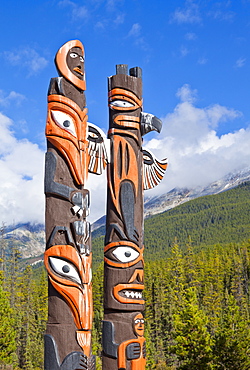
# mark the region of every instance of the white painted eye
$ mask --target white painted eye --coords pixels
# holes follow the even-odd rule
[[[110,104],[111,108],[113,106],[118,107],[122,107],[129,108],[134,106],[133,104],[127,101],[123,100],[117,100],[119,99],[112,101]]]
[[[121,262],[130,262],[134,260],[139,256],[139,252],[134,249],[130,247],[124,246],[120,246],[122,247],[118,247],[112,252],[115,257]]]
[[[62,259],[53,257],[49,257],[49,261],[51,266],[54,271],[60,275],[76,282],[79,284],[81,284],[81,280],[78,272],[75,266],[69,262],[66,261]]]
[[[78,56],[78,54],[74,53],[70,53],[70,57],[73,58],[77,58]]]
[[[58,126],[72,134],[72,135],[76,137],[77,136],[76,133],[74,123],[72,117],[61,111],[53,110],[51,111],[52,115],[52,116],[55,122]]]
[[[81,55],[80,58],[80,62],[84,62],[84,59]]]

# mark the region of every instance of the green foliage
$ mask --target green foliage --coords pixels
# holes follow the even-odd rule
[[[195,199],[166,212],[150,217],[145,220],[145,258],[148,260],[155,260],[163,258],[170,255],[170,249],[175,240],[181,248],[185,248],[188,239],[191,238],[193,246],[199,249],[202,247],[217,244],[237,243],[249,239],[250,233],[250,226],[249,222],[250,214],[250,182],[247,182],[237,187],[222,193],[215,195],[210,195]]]
[[[8,364],[15,363],[16,339],[15,320],[14,322],[13,313],[14,313],[10,306],[9,297],[8,293],[4,292],[2,285],[0,285],[0,367],[4,364]]]
[[[212,362],[213,357],[212,348],[212,343],[213,343],[211,335],[208,331],[207,326],[208,319],[204,313],[199,307],[195,288],[190,287],[185,290],[182,298],[175,308],[176,313],[173,316],[173,338],[175,343],[172,347],[173,354],[176,354],[177,358],[180,363],[179,369],[182,370],[195,369],[199,370],[213,369]]]
[[[148,218],[145,222],[145,292],[146,307],[145,314],[146,322],[145,335],[147,342],[147,370],[172,370],[250,370],[250,322],[249,318],[250,306],[250,243],[249,239],[250,182],[236,188],[214,196],[208,196],[189,202],[163,214]],[[29,266],[24,269],[19,257],[17,245],[13,245],[11,254],[0,262],[0,295],[0,366],[12,366],[19,369],[36,370],[43,368],[43,334],[45,330],[47,318],[47,279],[44,267],[33,268]],[[93,334],[93,353],[97,355],[97,370],[101,370],[101,323],[103,315],[103,237],[97,233],[97,238],[93,239],[93,289],[94,311]]]

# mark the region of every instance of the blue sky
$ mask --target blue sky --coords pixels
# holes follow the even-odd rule
[[[169,168],[162,185],[150,195],[167,191],[176,186],[193,186],[216,180],[228,172],[248,165],[250,152],[248,148],[250,115],[249,92],[250,46],[250,0],[219,1],[141,0],[81,0],[19,1],[8,0],[0,4],[0,62],[0,122],[2,134],[0,141],[0,167],[2,174],[0,202],[0,221],[43,221],[42,165],[45,148],[44,130],[46,117],[46,96],[50,78],[58,76],[53,62],[56,50],[69,39],[80,39],[85,47],[86,57],[87,103],[89,111],[89,120],[106,131],[108,118],[107,101],[107,77],[115,73],[115,64],[127,64],[131,67],[141,66],[143,73],[144,110],[163,119],[164,127],[162,134],[146,138],[145,145],[161,157],[169,157]],[[105,177],[89,181],[94,193],[104,191]],[[103,196],[100,202],[104,207],[93,204],[93,219],[102,215],[105,211]]]

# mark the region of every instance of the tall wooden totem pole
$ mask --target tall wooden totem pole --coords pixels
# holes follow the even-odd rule
[[[163,177],[167,166],[167,160],[158,161],[151,152],[142,149],[142,136],[153,130],[160,132],[162,124],[160,120],[151,114],[142,112],[142,73],[139,67],[130,69],[128,76],[127,65],[116,65],[116,74],[108,79],[109,121],[109,135],[111,147],[111,158],[108,167],[108,185],[106,230],[104,254],[104,310],[103,333],[103,370],[144,370],[146,362],[144,330],[144,318],[142,313],[144,309],[143,291],[144,287],[143,232],[143,189],[149,189],[157,185]]]
[[[56,54],[55,63],[60,77],[51,79],[48,94],[48,113],[46,126],[47,148],[45,168],[46,224],[46,248],[44,260],[49,280],[49,310],[47,326],[45,337],[45,370],[56,370],[95,369],[95,362],[91,352],[92,302],[91,269],[92,256],[91,245],[90,226],[86,219],[89,213],[89,207],[90,201],[89,192],[85,187],[88,171],[99,175],[106,166],[106,157],[103,132],[94,125],[87,122],[87,112],[85,94],[84,48],[80,41],[74,40],[63,45]]]

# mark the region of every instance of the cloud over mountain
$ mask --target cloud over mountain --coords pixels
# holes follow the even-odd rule
[[[161,134],[146,143],[146,147],[151,150],[160,158],[169,157],[169,166],[162,184],[155,188],[154,193],[161,193],[166,192],[175,187],[186,187],[203,186],[222,177],[228,173],[237,169],[245,167],[249,165],[250,151],[249,143],[250,137],[250,129],[241,129],[238,131],[219,136],[216,130],[221,122],[227,122],[242,117],[241,112],[216,104],[202,108],[195,107],[197,92],[191,90],[190,86],[185,85],[177,91],[177,95],[180,99],[173,112],[166,115],[163,119],[163,128]]]
[[[165,177],[160,185],[153,190],[145,193],[145,195],[161,194],[177,187],[189,187],[204,186],[224,176],[232,171],[249,166],[250,150],[250,128],[243,129],[220,136],[216,131],[221,123],[230,121],[242,117],[241,113],[231,108],[216,104],[201,108],[196,106],[198,92],[191,89],[189,85],[184,85],[177,91],[177,96],[180,100],[173,111],[167,114],[163,119],[163,128],[160,134],[147,141],[145,136],[145,147],[153,151],[156,156],[160,159],[168,157],[169,165]],[[6,116],[0,113],[0,126],[1,130],[0,145],[0,169],[1,173],[0,192],[0,220],[8,224],[22,222],[44,222],[44,196],[43,192],[44,172],[43,168],[44,158],[44,152],[35,144],[27,140],[17,140],[12,132],[13,122]],[[106,174],[100,176],[90,175],[86,187],[90,191],[91,197],[89,221],[93,221],[105,214],[106,200]]]

